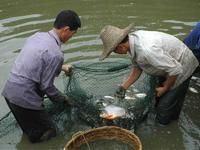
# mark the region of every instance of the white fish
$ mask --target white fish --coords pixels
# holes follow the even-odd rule
[[[198,93],[198,92],[195,88],[189,87],[189,90],[194,93]]]
[[[135,97],[125,96],[125,99],[130,100],[132,100],[137,99]]]
[[[193,80],[197,80],[198,78],[199,77],[192,76],[191,80],[192,79]]]
[[[104,98],[114,99],[114,97],[110,96],[104,96]]]
[[[138,93],[134,95],[139,98],[143,98],[147,96],[145,93]]]

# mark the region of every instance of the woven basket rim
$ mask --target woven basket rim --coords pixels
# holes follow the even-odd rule
[[[104,139],[107,140],[114,140],[122,142],[128,144],[133,147],[134,147],[135,150],[142,150],[142,144],[138,136],[136,135],[132,132],[126,129],[120,127],[114,126],[104,126],[100,127],[94,128],[84,131],[80,131],[74,134],[70,140],[67,143],[64,148],[64,150],[73,150],[78,149],[81,145],[90,143],[90,142]]]

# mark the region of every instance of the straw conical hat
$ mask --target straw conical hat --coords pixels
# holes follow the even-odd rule
[[[133,24],[130,24],[129,26],[123,29],[121,29],[117,27],[109,25],[105,26],[101,31],[100,33],[100,37],[103,43],[103,47],[104,47],[103,51],[99,59],[101,61],[105,59],[105,58],[109,56],[109,55],[117,46],[128,34],[131,30],[133,26]]]

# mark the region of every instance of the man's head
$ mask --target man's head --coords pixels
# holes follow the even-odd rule
[[[73,33],[74,35],[80,26],[81,28],[81,22],[79,17],[76,12],[75,12],[71,10],[64,10],[62,11],[58,14],[54,23],[54,28],[57,30],[58,34],[59,37],[62,42],[64,43],[70,39],[73,35]]]
[[[129,26],[123,29],[121,29],[117,27],[109,25],[105,26],[101,31],[100,35],[101,41],[102,39],[104,49],[99,59],[99,60],[103,60],[110,55],[110,53],[114,51],[116,53],[121,54],[125,54],[127,53],[128,45],[128,34],[131,30],[133,26],[133,24],[130,24]]]
[[[129,39],[128,34],[116,47],[113,51],[114,52],[118,54],[127,54],[127,53],[130,48],[128,47],[130,47],[129,44]]]

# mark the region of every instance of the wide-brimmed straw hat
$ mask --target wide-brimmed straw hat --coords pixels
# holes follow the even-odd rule
[[[101,61],[103,60],[110,55],[110,54],[125,37],[126,37],[133,27],[133,24],[130,24],[129,26],[123,29],[121,29],[117,27],[109,25],[105,26],[101,31],[100,33],[100,37],[103,43],[103,47],[104,47],[103,51],[99,59]]]

